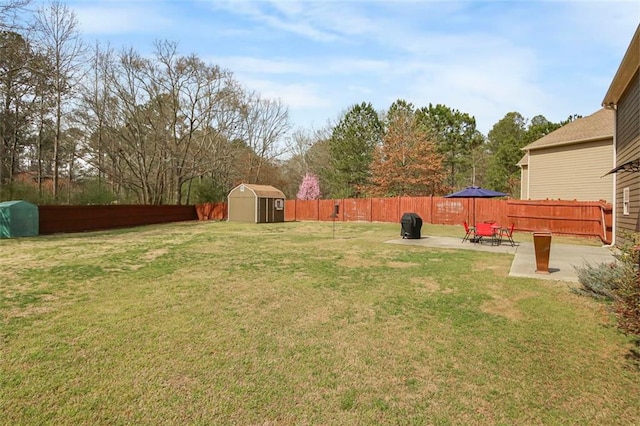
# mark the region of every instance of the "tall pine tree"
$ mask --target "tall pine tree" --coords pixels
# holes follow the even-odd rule
[[[475,182],[475,171],[477,160],[474,151],[482,145],[484,141],[482,134],[477,130],[475,118],[470,115],[440,104],[435,105],[429,104],[429,106],[421,108],[416,112],[418,121],[430,132],[439,153],[443,155],[444,166],[447,172],[447,184],[452,188],[468,186]]]
[[[368,181],[370,177],[370,168],[375,147],[380,144],[382,133],[382,125],[376,111],[370,103],[361,103],[351,107],[333,130],[329,143],[330,161],[330,169],[326,170],[326,179],[329,183],[330,196],[334,198],[344,198],[357,197],[361,195],[360,190]]]

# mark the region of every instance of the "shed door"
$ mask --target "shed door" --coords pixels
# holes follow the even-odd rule
[[[265,223],[269,221],[268,218],[268,208],[267,203],[268,199],[266,198],[258,198],[257,201],[258,212],[257,213],[257,223]]]
[[[268,218],[267,221],[270,222],[275,222],[275,215],[274,217],[275,211],[275,203],[273,198],[269,198],[267,204],[267,214]]]

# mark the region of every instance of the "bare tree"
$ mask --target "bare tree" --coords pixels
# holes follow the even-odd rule
[[[38,192],[39,198],[43,198],[43,184],[45,171],[50,175],[53,170],[53,156],[48,154],[53,153],[53,137],[52,133],[53,126],[51,113],[55,107],[54,103],[51,64],[49,58],[42,54],[38,54],[33,62],[35,91],[34,92],[34,104],[36,113],[34,120],[34,125],[37,129],[35,139],[35,145],[37,169]]]
[[[79,123],[86,133],[86,144],[83,148],[88,155],[84,160],[94,167],[97,174],[98,185],[103,186],[106,167],[106,147],[113,127],[117,125],[114,115],[116,98],[112,96],[109,86],[109,76],[114,66],[114,53],[110,46],[102,46],[96,42],[91,59],[90,72],[86,74],[80,99],[81,103],[76,115]]]
[[[206,65],[196,56],[182,56],[178,54],[176,44],[168,42],[156,42],[156,58],[145,59],[132,50],[121,53],[110,79],[109,86],[117,102],[119,126],[112,137],[113,146],[109,149],[113,164],[119,160],[121,166],[117,172],[122,178],[124,184],[137,194],[141,203],[182,203],[186,184],[190,184],[193,179],[216,174],[234,162],[229,154],[232,140],[240,127],[238,105],[241,93],[230,73],[215,66]]]
[[[288,136],[286,142],[288,158],[282,163],[282,171],[286,177],[286,184],[280,188],[289,197],[295,197],[299,188],[299,185],[306,173],[312,173],[320,178],[320,188],[328,188],[328,184],[321,179],[321,171],[326,169],[330,166],[330,162],[328,141],[331,136],[332,127],[331,123],[327,123],[326,126],[319,129],[297,129]]]
[[[287,138],[286,145],[287,152],[293,161],[290,163],[295,163],[295,166],[302,177],[305,173],[309,171],[309,164],[307,154],[312,146],[313,146],[314,140],[312,133],[305,129],[299,128],[292,132],[292,134]]]
[[[149,66],[149,62],[132,49],[120,53],[116,64],[109,76],[109,85],[113,96],[117,97],[117,127],[111,145],[107,147],[107,154],[110,160],[110,167],[103,170],[114,179],[119,179],[122,185],[137,194],[138,201],[144,204],[159,203],[159,196],[152,195],[157,193],[155,177],[159,176],[162,172],[162,165],[158,160],[159,150],[156,145],[159,139],[152,134],[149,122],[156,118],[153,112],[152,100],[146,90],[143,75]]]
[[[263,99],[256,93],[249,93],[241,109],[243,140],[251,152],[247,161],[249,176],[253,183],[260,183],[260,176],[263,165],[268,161],[276,159],[286,152],[286,147],[281,143],[290,127],[287,108],[279,101]]]
[[[24,132],[29,120],[28,106],[29,102],[29,97],[32,93],[31,77],[28,65],[32,52],[29,44],[20,34],[10,31],[0,31],[0,92],[0,186],[6,182],[11,183],[19,162],[19,145],[24,142]]]
[[[19,18],[20,12],[23,12],[30,2],[30,0],[3,0],[0,3],[0,31],[4,31],[9,30],[14,31],[18,30],[21,26],[19,22]]]
[[[86,50],[80,34],[76,17],[74,12],[61,2],[56,0],[38,9],[36,14],[35,23],[36,36],[45,54],[51,59],[52,67],[52,85],[55,104],[53,162],[53,195],[56,200],[58,193],[59,165],[60,145],[62,138],[64,116],[70,110],[64,103],[74,94],[74,88],[82,76],[83,69],[82,64]]]
[[[170,166],[169,181],[173,194],[168,194],[172,201],[182,204],[183,184],[211,169],[210,165],[220,152],[221,144],[236,127],[238,117],[235,106],[239,95],[230,73],[221,69],[217,66],[208,66],[195,55],[179,56],[176,43],[159,40],[156,44],[156,65],[150,68],[151,73],[149,86],[153,91],[153,97],[158,100],[159,113],[167,121],[161,124],[169,133],[168,145],[166,151],[168,155],[166,160]]]
[[[34,130],[39,127],[46,109],[46,105],[42,103],[46,88],[47,76],[49,72],[48,63],[46,58],[34,51],[31,43],[20,34],[12,31],[0,31],[0,97],[1,101],[0,114],[0,184],[8,183],[10,188],[14,177],[17,172],[31,168],[36,160],[36,156],[40,151],[40,145],[34,135]]]

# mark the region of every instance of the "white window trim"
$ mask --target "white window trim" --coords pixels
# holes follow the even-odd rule
[[[624,189],[623,187],[623,215],[628,216],[630,213],[630,208],[629,203],[630,205],[630,199],[629,194],[630,192],[629,187],[625,187]]]

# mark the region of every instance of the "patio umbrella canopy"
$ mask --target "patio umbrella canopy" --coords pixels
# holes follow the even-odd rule
[[[494,198],[499,197],[508,196],[508,194],[501,192],[491,190],[476,186],[470,186],[462,190],[446,195],[445,198],[474,198],[473,207],[473,219],[472,223],[475,224],[475,198]]]

